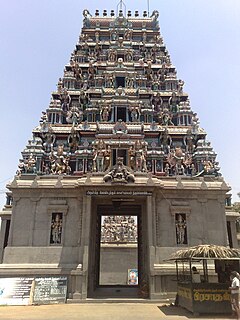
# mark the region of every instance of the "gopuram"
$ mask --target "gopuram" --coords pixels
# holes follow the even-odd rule
[[[83,10],[83,27],[77,44],[51,98],[50,103],[22,153],[15,179],[6,186],[9,190],[6,204],[1,213],[2,222],[0,237],[0,277],[65,275],[68,279],[68,289],[67,298],[71,301],[80,301],[88,298],[111,297],[126,297],[156,299],[168,298],[176,292],[175,265],[165,261],[177,249],[202,244],[229,245],[229,233],[234,246],[236,236],[231,220],[227,229],[225,198],[229,188],[222,178],[214,150],[206,138],[206,133],[199,125],[198,115],[191,108],[188,95],[184,90],[184,81],[178,78],[159,28],[159,11],[155,11],[149,16],[145,10],[142,16],[137,12],[119,10],[117,12],[104,10],[102,17],[97,9],[94,15],[87,10]]]

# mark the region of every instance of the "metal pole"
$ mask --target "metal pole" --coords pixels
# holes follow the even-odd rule
[[[151,0],[147,0],[148,12],[148,18],[149,16],[149,1]]]
[[[193,282],[192,273],[192,259],[190,259],[189,262],[190,273],[190,277],[191,283]]]
[[[178,261],[177,260],[175,261],[176,265],[176,270],[177,278],[177,282],[179,282],[179,278],[178,265]]]

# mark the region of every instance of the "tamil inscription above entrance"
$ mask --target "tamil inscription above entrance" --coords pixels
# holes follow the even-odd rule
[[[133,191],[123,190],[119,191],[113,190],[88,190],[87,192],[86,190],[86,195],[91,196],[128,196],[151,196],[152,194],[152,192],[150,191]]]

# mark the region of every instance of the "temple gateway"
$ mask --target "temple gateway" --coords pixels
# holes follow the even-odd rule
[[[144,11],[142,16],[137,12],[124,11],[118,8],[117,12],[104,10],[101,16],[98,10],[93,15],[87,10],[83,10],[83,27],[76,46],[51,98],[50,104],[42,114],[39,125],[33,129],[33,135],[23,151],[14,180],[8,186],[7,203],[1,212],[0,255],[0,277],[54,276],[65,275],[68,280],[67,298],[71,301],[81,301],[88,298],[115,297],[126,297],[156,299],[169,298],[176,292],[175,265],[166,261],[170,254],[181,248],[202,244],[235,245],[237,240],[233,217],[229,214],[226,220],[225,203],[226,193],[229,189],[221,175],[215,152],[206,138],[206,133],[199,125],[197,114],[192,110],[188,95],[184,90],[184,81],[179,79],[160,31],[157,10],[150,15]]]

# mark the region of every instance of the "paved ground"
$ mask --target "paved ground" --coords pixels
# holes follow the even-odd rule
[[[191,313],[181,308],[165,305],[153,304],[143,303],[145,304],[135,303],[104,303],[100,304],[93,303],[85,304],[64,304],[52,305],[30,306],[0,306],[0,320],[7,320],[9,319],[14,320],[76,320],[74,319],[83,320],[162,320],[160,319],[177,320],[191,319],[195,318]],[[230,316],[214,315],[215,316],[210,315],[206,316],[201,316],[197,318],[204,319],[230,319]]]

